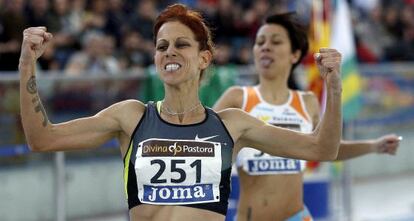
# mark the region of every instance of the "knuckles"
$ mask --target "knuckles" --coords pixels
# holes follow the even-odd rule
[[[46,34],[44,33],[47,33],[45,29],[44,28],[36,27],[31,27],[24,29],[23,34],[25,36],[40,36],[42,37]]]

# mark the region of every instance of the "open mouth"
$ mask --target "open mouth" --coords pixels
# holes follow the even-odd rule
[[[266,68],[270,67],[270,66],[273,62],[274,60],[272,58],[266,57],[264,57],[260,59],[260,64],[261,66]]]
[[[165,68],[165,71],[169,72],[173,72],[179,70],[177,69],[181,68],[181,65],[177,63],[170,63],[166,65],[165,64],[164,70]]]

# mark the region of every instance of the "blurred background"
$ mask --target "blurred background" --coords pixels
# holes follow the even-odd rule
[[[202,12],[213,31],[217,50],[210,74],[204,82],[200,94],[203,104],[211,106],[226,88],[232,85],[251,85],[257,83],[257,77],[253,67],[251,50],[256,32],[264,17],[270,13],[295,11],[304,24],[308,25],[312,53],[320,47],[335,47],[342,53],[347,67],[343,66],[344,94],[343,102],[345,122],[344,137],[348,139],[374,138],[387,133],[395,133],[404,137],[396,156],[371,155],[344,162],[328,163],[310,163],[305,176],[305,201],[317,220],[376,220],[406,221],[414,220],[414,103],[414,0],[408,0],[240,0],[185,0],[179,1],[145,0],[0,0],[0,221],[44,221],[55,220],[89,221],[96,220],[127,221],[127,205],[123,190],[123,165],[117,142],[111,141],[97,150],[59,153],[30,153],[25,142],[19,115],[19,86],[17,69],[23,29],[32,26],[46,26],[54,36],[53,43],[36,64],[39,91],[50,120],[55,123],[75,118],[91,115],[114,103],[125,99],[158,100],[163,99],[163,84],[158,80],[153,64],[152,26],[158,13],[169,4],[179,2]],[[298,88],[312,90],[319,95],[323,94],[323,87],[313,64],[311,55],[293,75],[292,82]],[[227,221],[233,220],[238,193],[237,176],[233,175],[233,189]]]

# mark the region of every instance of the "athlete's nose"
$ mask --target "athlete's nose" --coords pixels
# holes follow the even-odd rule
[[[269,41],[265,41],[261,47],[261,51],[266,52],[270,51],[271,49],[270,45],[271,45]]]
[[[166,51],[166,56],[169,57],[173,57],[177,56],[175,49],[176,48],[172,45],[168,46],[168,47]]]

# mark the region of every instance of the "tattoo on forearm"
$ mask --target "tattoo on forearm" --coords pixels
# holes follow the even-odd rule
[[[247,214],[247,221],[251,221],[252,213],[252,208],[250,207],[248,207]]]
[[[35,76],[31,76],[29,80],[28,79],[26,87],[27,91],[31,94],[33,94],[37,93],[37,88]]]
[[[46,127],[49,121],[48,122],[48,118],[45,110],[41,102],[39,97],[37,95],[36,97],[32,99],[32,103],[36,105],[34,110],[35,110],[36,113],[41,112],[41,113],[43,116],[43,121],[42,123],[43,127]]]
[[[44,108],[38,95],[37,95],[32,99],[32,103],[36,105],[35,106],[34,109],[36,113],[41,112],[41,113],[43,117],[43,121],[42,123],[43,127],[46,127],[48,123],[48,120],[46,112]],[[35,76],[31,76],[27,82],[26,88],[29,94],[37,94],[37,88]]]

